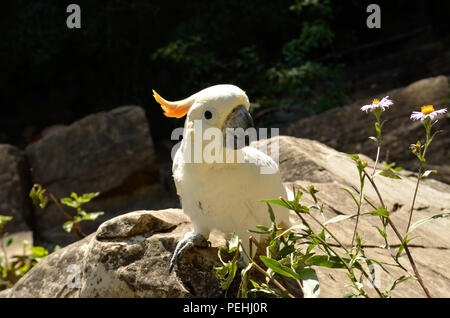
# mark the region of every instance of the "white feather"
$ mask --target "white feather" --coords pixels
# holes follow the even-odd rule
[[[255,230],[257,225],[271,225],[266,203],[260,201],[266,199],[287,198],[286,190],[282,183],[281,176],[277,164],[272,158],[253,147],[245,147],[239,150],[243,156],[245,163],[187,163],[183,154],[190,145],[186,141],[192,127],[192,120],[201,119],[202,108],[213,107],[219,112],[220,119],[216,124],[218,129],[226,117],[237,105],[242,104],[248,109],[249,105],[247,97],[243,91],[233,85],[219,85],[200,92],[196,94],[198,100],[189,112],[185,125],[186,129],[184,139],[174,158],[173,165],[173,175],[177,190],[181,200],[183,210],[191,219],[194,226],[194,231],[208,238],[211,231],[215,229],[227,234],[236,233],[242,240],[244,247],[248,249],[249,228]],[[289,218],[289,210],[272,204],[277,223],[282,222],[286,225],[290,225]],[[272,169],[275,173],[269,174],[261,173],[263,167]]]

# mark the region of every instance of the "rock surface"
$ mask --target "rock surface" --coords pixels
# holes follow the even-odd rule
[[[19,281],[12,289],[0,293],[4,297],[219,297],[223,295],[218,285],[213,268],[218,263],[216,246],[223,245],[223,238],[216,233],[209,237],[213,247],[205,249],[195,249],[183,255],[173,273],[168,275],[167,271],[171,255],[177,243],[193,227],[181,210],[170,209],[159,211],[138,211],[119,216],[102,224],[95,234],[51,254]],[[340,187],[345,187],[356,193],[351,187],[358,187],[356,167],[348,157],[316,141],[283,136],[279,138],[281,171],[288,187],[294,185],[302,189],[312,184],[319,190],[317,197],[325,207],[324,220],[343,214],[353,214],[357,211],[353,201]],[[450,274],[447,269],[450,265],[450,238],[448,234],[450,218],[425,223],[415,231],[416,239],[411,242],[410,249],[426,284],[434,297],[450,297]],[[378,177],[376,181],[395,224],[403,234],[407,222],[409,206],[415,184],[412,172],[401,171],[401,181]],[[434,180],[424,180],[419,189],[413,222],[435,214],[450,212],[450,186]],[[360,219],[359,232],[367,246],[368,256],[375,256],[381,261],[392,262],[385,249],[378,247],[384,242],[374,226],[380,223],[378,217],[366,216]],[[346,285],[349,279],[338,269],[317,268],[321,290],[321,297],[341,297],[350,290]],[[423,292],[417,282],[410,280],[399,285],[391,295],[397,297],[424,297]],[[344,244],[350,243],[354,225],[354,219],[330,225],[331,229]],[[73,272],[67,272],[69,264],[75,264],[79,270],[79,283],[76,288],[69,288]],[[366,189],[366,199],[378,205],[376,194],[368,183]],[[393,282],[392,278],[382,271],[381,282],[383,288]],[[393,248],[399,242],[391,231],[387,233]],[[259,142],[256,146],[272,145],[274,139]],[[313,203],[306,194],[302,198],[303,205]],[[400,261],[409,269],[407,258],[403,256]],[[362,211],[371,211],[371,207],[365,204]],[[370,167],[373,163],[370,158],[361,157],[368,160]],[[336,281],[330,278],[330,273]],[[398,274],[394,268],[393,273]]]
[[[29,225],[31,221],[31,207],[28,196],[29,178],[28,178],[26,161],[23,152],[19,149],[13,146],[5,144],[0,144],[0,215],[12,216],[13,220],[6,225],[5,232],[16,232],[29,230]]]
[[[221,297],[223,293],[218,284],[213,267],[219,265],[216,248],[197,249],[185,254],[172,274],[168,275],[168,265],[176,244],[183,236],[186,231],[192,230],[189,220],[181,210],[169,209],[158,211],[138,211],[119,216],[102,224],[96,232],[81,240],[53,253],[36,266],[11,289],[0,293],[3,297],[166,297]],[[219,244],[219,238],[212,237],[213,245]]]
[[[409,145],[425,138],[425,131],[420,122],[412,122],[409,118],[413,111],[420,111],[420,106],[432,104],[438,109],[445,107],[450,107],[450,94],[448,80],[445,75],[421,80],[413,83],[406,87],[393,90],[373,97],[380,98],[387,96],[394,101],[394,105],[387,111],[383,113],[382,119],[388,120],[383,127],[383,146],[380,156],[380,160],[385,160],[387,156],[389,162],[394,162],[398,165],[410,170],[415,170],[417,166],[417,159],[408,149]],[[373,99],[367,98],[355,102],[347,106],[333,109],[318,115],[301,120],[289,126],[285,134],[292,136],[317,140],[335,149],[349,153],[364,153],[372,158],[376,157],[376,144],[367,137],[376,135],[374,127],[375,117],[359,110],[362,105],[370,104]],[[427,160],[427,169],[437,169],[438,173],[432,177],[450,184],[450,164],[448,159],[450,155],[450,120],[448,116],[441,119],[434,129],[441,129],[445,131],[436,137],[430,148]]]
[[[325,205],[324,221],[338,215],[355,214],[357,210],[352,198],[340,188],[346,187],[358,198],[359,180],[357,169],[351,159],[320,142],[285,136],[258,142],[254,146],[270,151],[272,142],[279,145],[279,160],[281,173],[287,187],[291,189],[292,185],[306,193],[306,187],[313,184],[319,191],[316,195],[319,201]],[[450,264],[450,237],[447,232],[450,227],[450,218],[446,218],[424,224],[416,229],[413,236],[419,236],[411,242],[411,252],[422,276],[434,297],[450,297],[450,274],[446,269]],[[396,180],[379,176],[376,179],[377,186],[389,211],[393,212],[391,219],[403,235],[407,226],[411,204],[417,178],[412,172],[406,170],[398,172],[402,179]],[[432,179],[423,179],[419,187],[412,222],[438,214],[450,212],[450,186]],[[389,263],[393,262],[386,250],[378,247],[385,243],[374,226],[381,226],[378,217],[361,217],[358,231],[366,244],[370,245],[370,255]],[[345,274],[337,270],[321,269],[317,272],[321,283],[321,297],[342,297],[348,289],[342,287],[349,281]],[[355,223],[354,218],[343,222],[328,225],[342,243],[350,245]],[[391,295],[399,297],[423,297],[424,293],[416,281],[409,280],[400,285]],[[364,191],[366,199],[373,204],[380,206],[376,193],[367,180]],[[388,236],[392,245],[398,247],[399,241],[392,230],[388,229]],[[381,278],[383,286],[387,286],[394,280],[383,272]],[[305,193],[302,198],[304,204],[309,205],[315,202]],[[361,155],[360,157],[369,162],[369,169],[375,163],[368,157]],[[366,203],[362,207],[362,211],[373,211],[372,207]],[[405,255],[400,261],[409,269],[409,263]],[[329,278],[328,274],[332,274],[337,282]],[[401,273],[393,269],[392,273]]]
[[[142,108],[134,106],[126,106],[88,116],[26,147],[26,155],[30,165],[34,170],[40,183],[58,198],[70,196],[71,191],[80,194],[91,192],[101,192],[100,196],[86,206],[87,211],[92,212],[100,210],[106,212],[98,221],[81,223],[84,233],[90,233],[96,229],[100,223],[121,213],[149,207],[154,208],[162,208],[164,204],[156,205],[161,202],[161,189],[159,183],[159,174],[153,144],[145,114]],[[60,226],[67,220],[51,201],[46,209],[34,208],[36,226],[37,244],[59,244],[63,245],[73,242],[75,238],[73,234],[64,232]]]

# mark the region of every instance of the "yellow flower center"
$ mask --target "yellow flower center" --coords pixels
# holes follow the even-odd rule
[[[433,105],[424,105],[426,106],[422,106],[421,109],[422,114],[426,115],[431,113],[435,111],[434,110]]]
[[[373,98],[372,105],[377,104],[381,101],[380,100],[375,98],[374,100]]]

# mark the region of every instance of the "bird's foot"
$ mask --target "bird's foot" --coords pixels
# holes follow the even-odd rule
[[[210,246],[210,244],[204,236],[198,233],[192,232],[188,232],[181,241],[179,241],[174,252],[170,262],[169,270],[169,274],[170,274],[175,264],[180,256],[186,251],[194,247],[205,248]]]

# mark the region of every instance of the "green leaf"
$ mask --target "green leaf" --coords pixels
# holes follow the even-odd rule
[[[442,213],[444,214],[440,214],[436,215],[426,218],[420,220],[411,225],[411,226],[409,229],[407,234],[410,234],[413,230],[422,225],[430,221],[442,218],[445,218],[450,216],[450,213]]]
[[[369,214],[371,215],[385,217],[385,218],[389,217],[389,212],[385,209],[381,207],[379,207],[379,209],[372,211],[364,213],[362,214],[364,215]]]
[[[351,191],[345,188],[341,187],[340,189],[346,191],[352,198],[357,206],[359,207],[359,204],[358,199],[357,201],[354,195],[353,195]]]
[[[262,225],[257,225],[256,228],[262,231],[269,232],[270,232],[270,228],[266,226]]]
[[[226,265],[228,268],[228,275],[225,280],[221,283],[221,288],[225,290],[227,290],[233,281],[235,277],[237,270],[237,266],[236,262],[230,262]]]
[[[82,217],[83,220],[95,220],[100,216],[104,214],[104,212],[96,212],[86,213],[83,211],[81,211],[85,213],[84,214]]]
[[[295,246],[293,245],[286,245],[278,253],[281,258],[283,258],[292,253],[295,251]]]
[[[100,193],[101,192],[96,192],[94,193],[86,193],[84,194],[80,197],[78,197],[77,201],[81,203],[85,203],[90,202],[93,198],[97,197]]]
[[[354,292],[351,291],[346,293],[343,295],[343,298],[352,298],[356,296],[354,293]]]
[[[11,238],[7,241],[6,246],[8,247],[14,242],[14,238]]]
[[[356,154],[346,154],[347,156],[351,158],[351,159],[355,161],[359,160],[359,156]]]
[[[270,200],[261,200],[261,202],[271,203],[279,205],[289,209],[290,209],[292,208],[283,201],[284,200],[278,199],[272,199]]]
[[[0,228],[2,228],[9,222],[14,218],[10,216],[0,215]]]
[[[46,189],[43,189],[41,185],[37,184],[35,184],[30,191],[29,195],[32,200],[32,202],[34,206],[38,206],[43,209],[45,208],[49,200],[47,196],[45,195]]]
[[[378,144],[378,139],[376,137],[370,136],[371,137],[367,137],[372,140]]]
[[[425,178],[427,177],[432,173],[433,173],[437,174],[437,170],[426,170],[421,176],[421,178]]]
[[[260,258],[264,264],[275,272],[281,275],[295,279],[300,279],[300,275],[292,270],[292,269],[279,263],[279,262],[275,260],[262,255],[261,254]]]
[[[315,203],[317,204],[318,201],[316,196],[315,194],[320,191],[316,189],[315,188],[312,184],[311,186],[308,186],[307,189],[308,192],[312,197]]]
[[[275,221],[275,217],[272,207],[271,208],[270,204],[266,203],[267,205],[270,218],[271,222],[274,223]]]
[[[377,227],[376,228],[382,237],[386,239],[387,237],[387,236],[386,232],[385,232],[378,227],[379,226],[375,226],[373,227]]]
[[[62,228],[67,232],[71,232],[72,231],[74,222],[72,221],[67,221],[63,224]]]
[[[298,208],[300,204],[299,203],[300,200],[303,194],[302,191],[298,190],[295,194],[295,189],[293,189],[293,194],[294,192],[295,196],[294,200],[288,201],[289,205],[290,203],[294,209],[294,210]]]
[[[411,241],[418,237],[414,237],[410,239],[408,239],[408,232],[403,239],[400,246],[398,250],[396,255],[396,259],[398,259],[401,255],[406,245]]]
[[[310,268],[304,268],[300,273],[300,279],[302,283],[304,295],[305,298],[315,298],[319,296],[320,292],[319,280],[314,270]]]
[[[319,266],[329,268],[346,268],[345,264],[342,263],[338,257],[334,256],[331,257],[327,255],[314,255],[310,257],[305,261],[305,265],[312,266]],[[345,259],[344,260],[344,261],[348,262],[351,260]]]
[[[41,200],[40,204],[39,202],[39,207],[42,209],[44,209],[48,203],[49,200],[48,197],[42,197]]]
[[[395,173],[391,168],[387,168],[385,169],[378,174],[380,175],[388,178],[397,179],[401,179],[401,177],[400,177],[396,174]]]
[[[271,232],[271,228],[268,227],[263,225],[257,225],[256,227],[259,231],[249,229],[248,231],[252,233],[263,234],[269,234]]]
[[[261,289],[261,286],[256,282],[250,279],[251,284],[252,282],[253,287],[257,289]]]
[[[408,275],[404,275],[402,276],[394,281],[394,282],[385,289],[385,292],[388,293],[393,290],[396,286],[402,282],[403,282],[409,279],[413,279],[414,278]]]
[[[214,267],[214,268],[216,272],[217,277],[222,280],[226,278],[226,276],[228,273],[228,267],[224,266],[220,266],[218,267]]]
[[[352,218],[357,216],[357,214],[352,214],[354,215],[339,215],[328,220],[324,223],[323,224],[324,226],[330,224],[340,222],[347,219]]]
[[[243,298],[247,298],[248,294],[248,288],[247,290],[248,281],[247,276],[248,278],[247,272],[252,268],[253,264],[254,263],[249,263],[246,268],[244,268],[241,272],[241,283],[242,281],[241,288],[241,295]]]
[[[239,245],[239,238],[236,233],[233,233],[230,239],[229,244],[229,253],[233,253],[234,252],[238,249]]]
[[[32,253],[31,257],[34,259],[41,258],[42,258],[48,255],[48,250],[43,247],[39,246],[37,246],[29,248]]]
[[[375,131],[376,129],[378,139],[381,139],[381,126],[379,122],[375,122]]]
[[[308,231],[309,229],[309,228],[302,224],[297,224],[293,226],[284,231],[280,234],[275,237],[274,240],[278,239],[279,238],[288,234],[294,230],[298,229],[301,230]]]
[[[73,208],[78,208],[79,204],[77,201],[72,199],[73,198],[68,197],[60,199],[60,202],[63,204]]]

